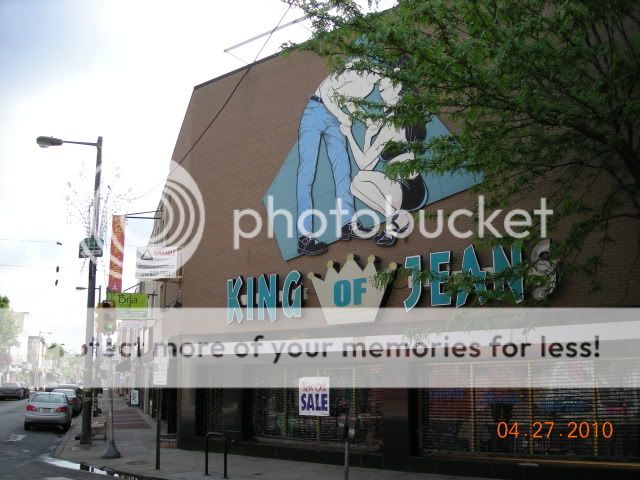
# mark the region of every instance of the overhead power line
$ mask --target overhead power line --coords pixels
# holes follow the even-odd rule
[[[59,268],[59,265],[49,265],[47,266],[37,265],[15,264],[0,264],[0,267],[15,268],[27,268],[54,269]],[[67,266],[65,267],[73,268],[73,266]]]
[[[58,245],[63,245],[61,241],[55,240],[47,240],[27,239],[5,238],[0,238],[0,241],[7,241],[21,243],[54,243]]]

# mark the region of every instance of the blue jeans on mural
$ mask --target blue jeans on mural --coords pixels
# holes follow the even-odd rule
[[[336,117],[329,111],[319,98],[314,96],[308,103],[301,118],[298,143],[299,153],[299,164],[297,174],[297,204],[299,217],[305,212],[313,209],[312,188],[315,178],[320,148],[321,139],[324,139],[333,174],[335,184],[336,198],[341,200],[341,208],[348,213],[341,214],[340,223],[341,227],[350,222],[355,212],[354,203],[354,198],[350,190],[351,178],[350,160],[347,151],[346,139],[340,130],[340,124]],[[313,219],[310,214],[304,218],[298,235],[307,235],[313,232]]]

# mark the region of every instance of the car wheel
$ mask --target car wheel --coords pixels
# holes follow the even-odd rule
[[[65,423],[62,427],[64,433],[65,431],[65,433],[69,430],[71,426],[71,422],[70,422],[66,424]]]
[[[30,424],[26,422],[24,424],[24,430],[29,430],[30,428]]]

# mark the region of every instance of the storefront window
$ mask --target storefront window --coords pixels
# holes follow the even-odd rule
[[[382,390],[374,388],[360,389],[331,388],[330,405],[330,416],[323,417],[305,416],[298,415],[298,391],[294,389],[261,388],[254,390],[252,396],[253,434],[256,439],[260,438],[338,443],[342,441],[338,436],[337,417],[355,410],[359,422],[354,445],[376,449],[382,447]],[[350,367],[319,371],[318,376],[329,376],[336,381],[339,377],[347,383],[356,375],[367,375],[374,379],[380,372],[380,368],[375,365],[365,367]],[[294,379],[300,377],[301,373],[291,369],[284,374]]]
[[[528,378],[531,385],[540,384],[550,385],[554,388],[512,388],[490,389],[486,388],[426,389],[418,391],[418,444],[423,455],[441,452],[461,452],[518,456],[531,455],[640,459],[640,392],[636,389],[609,388],[577,389],[564,388],[569,378],[586,377],[595,385],[598,373],[591,362],[574,362],[566,365],[558,364],[550,369],[541,364],[523,362],[512,366],[513,374]],[[501,370],[488,366],[460,366],[467,371],[471,385]]]
[[[209,432],[223,432],[222,403],[223,389],[196,389],[196,436],[204,436]]]

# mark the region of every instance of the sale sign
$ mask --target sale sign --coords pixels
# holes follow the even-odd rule
[[[310,416],[329,416],[330,395],[329,391],[330,385],[330,381],[329,377],[301,377],[299,380],[299,415]]]

